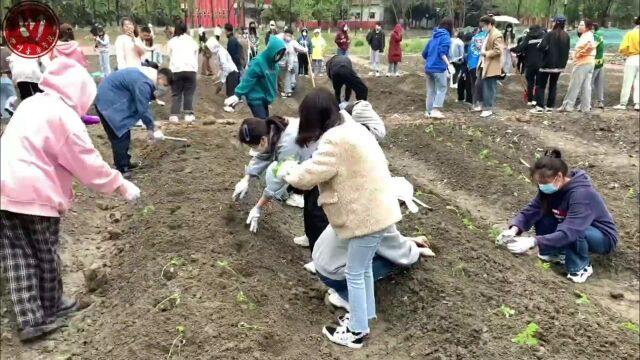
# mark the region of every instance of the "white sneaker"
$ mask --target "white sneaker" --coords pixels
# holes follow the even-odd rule
[[[178,116],[172,115],[169,118],[169,122],[174,124],[179,123],[179,119]]]
[[[393,75],[391,73],[387,72],[385,76],[387,77],[391,77]]]
[[[235,109],[233,107],[229,106],[224,106],[224,108],[223,108],[225,112],[235,113]]]
[[[297,237],[296,236],[293,240],[294,243],[302,247],[308,247],[310,246],[308,237],[305,235]]]
[[[567,278],[571,280],[575,283],[584,283],[588,278],[590,276],[593,274],[593,269],[591,265],[592,264],[589,264],[583,269],[576,273],[568,273]]]
[[[553,113],[553,108],[545,107],[545,113]]]
[[[308,271],[313,274],[316,274],[316,269],[314,264],[313,261],[310,262],[304,265],[304,269]]]
[[[362,348],[366,334],[365,332],[357,333],[351,332],[348,328],[348,326],[338,326],[340,327],[325,326],[323,329],[323,334],[331,341],[337,344],[351,348],[356,349]]]
[[[565,264],[565,256],[564,254],[552,255],[544,255],[538,254],[538,258],[543,261],[551,263],[561,264]]]
[[[432,110],[428,117],[439,119],[445,118],[445,117],[439,110],[436,109]]]
[[[304,199],[302,195],[293,193],[289,197],[285,203],[288,205],[293,207],[304,208]]]
[[[394,76],[396,77],[400,77],[401,75],[399,71],[397,74],[396,72]]]
[[[625,110],[627,109],[626,105],[619,104],[619,105],[614,106],[613,109],[616,110]]]
[[[482,107],[480,105],[476,105],[472,107],[472,112],[480,112],[482,111]]]
[[[379,71],[378,73],[377,71],[375,74],[376,77],[379,77],[380,75]]]
[[[489,110],[484,110],[486,111],[482,111],[482,113],[480,115],[481,118],[486,118],[493,115],[493,112]]]
[[[376,74],[372,71],[368,73],[368,76],[373,76]]]
[[[534,106],[535,104],[535,102],[527,102],[527,106]]]
[[[184,121],[189,124],[193,123],[195,120],[195,116],[192,114],[186,114],[184,118]]]
[[[348,311],[350,311],[350,309],[348,301],[344,300],[339,294],[335,292],[333,293],[328,294],[328,300],[333,306],[344,309]],[[341,323],[340,321],[340,325],[343,325],[342,321]]]
[[[346,314],[337,317],[337,321],[340,326],[346,326],[348,327],[350,323],[350,313],[344,313]]]
[[[458,87],[458,85],[454,83],[455,84],[451,84],[450,88],[453,89],[457,89]]]
[[[545,109],[541,107],[537,106],[535,107],[529,111],[532,114],[541,114],[545,112]]]

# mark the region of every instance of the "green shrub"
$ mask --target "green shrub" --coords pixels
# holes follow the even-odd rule
[[[363,44],[365,44],[363,40],[357,40],[356,42],[355,40],[354,47],[361,47],[365,45]]]

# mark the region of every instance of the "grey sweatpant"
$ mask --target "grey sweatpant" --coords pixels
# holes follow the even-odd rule
[[[605,75],[604,66],[594,70],[592,78],[592,91],[594,92],[595,102],[604,103],[604,95],[605,79]]]
[[[589,112],[591,109],[591,92],[592,90],[591,85],[594,68],[594,64],[584,64],[578,65],[573,69],[567,93],[560,109],[567,111],[573,111],[578,96],[586,101],[581,101],[580,110],[584,112]]]

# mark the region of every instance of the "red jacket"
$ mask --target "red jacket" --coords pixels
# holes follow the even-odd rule
[[[338,31],[335,38],[335,42],[339,49],[345,50],[345,51],[349,49],[350,43],[350,41],[348,33],[343,31],[344,25],[344,23],[341,23]]]
[[[402,62],[402,50],[401,46],[403,31],[401,24],[397,24],[394,29],[390,36],[389,44],[389,48],[388,59],[390,63]]]

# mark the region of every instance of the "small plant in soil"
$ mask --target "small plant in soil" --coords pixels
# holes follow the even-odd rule
[[[446,209],[454,211],[459,218],[460,214],[460,213],[455,207],[451,206],[446,206]]]
[[[179,257],[173,257],[162,269],[160,277],[162,279],[167,280],[169,280],[164,277],[166,271],[170,272],[172,274],[174,273],[177,267],[182,266],[186,263],[185,262],[183,258]]]
[[[462,221],[465,226],[466,227],[470,230],[475,230],[476,228],[473,223],[471,219],[467,218],[463,218]]]
[[[174,294],[164,299],[159,303],[156,305],[155,310],[162,311],[168,310],[173,308],[178,305],[181,301],[181,297],[180,293],[174,293]]]
[[[626,202],[627,199],[633,199],[637,197],[638,196],[638,192],[632,187],[630,187],[624,198],[623,203]]]
[[[588,297],[585,293],[577,292],[576,293],[577,297],[578,295],[578,299],[576,299],[576,304],[581,305],[586,305],[590,304],[590,301]]]
[[[147,207],[146,205],[142,211],[142,215],[145,217],[149,216],[154,214],[155,210],[155,207],[152,205],[148,205]]]
[[[179,359],[181,356],[181,348],[183,344],[187,341],[184,339],[185,331],[185,326],[183,325],[180,325],[176,326],[176,331],[178,335],[176,337],[173,341],[167,357],[167,360],[171,358],[173,351],[174,348],[177,344],[177,352]]]
[[[503,167],[503,171],[506,176],[513,176],[514,173],[510,166],[506,164],[504,164]]]
[[[539,329],[539,326],[534,322],[528,324],[526,328],[520,333],[515,336],[511,341],[516,344],[521,346],[526,345],[530,347],[537,345],[539,342],[535,336]]]
[[[225,260],[218,261],[216,262],[217,266],[218,266],[236,275],[238,275],[238,273],[230,266],[229,261],[225,259]]]
[[[488,149],[483,149],[479,154],[480,159],[483,160],[488,160],[490,155],[490,150]]]
[[[248,324],[244,322],[240,322],[239,324],[238,322],[238,328],[242,329],[253,330],[263,330],[263,328],[259,326],[253,325]]]
[[[499,235],[501,234],[501,233],[500,229],[493,227],[488,231],[488,235],[491,240],[495,241],[496,245],[496,246],[500,245],[499,241],[497,240]]]
[[[522,174],[519,174],[521,175],[517,178],[523,181],[528,184],[531,184],[531,180],[526,176]]]
[[[433,124],[430,124],[425,130],[425,132],[428,136],[429,134],[433,136],[433,138],[436,138],[436,136]]]
[[[236,302],[242,306],[240,307],[247,308],[250,310],[254,310],[258,307],[253,302],[249,300],[249,299],[241,289],[238,294],[236,296]]]
[[[515,310],[511,309],[509,306],[502,304],[499,309],[496,310],[500,311],[507,319],[514,315],[515,315]]]
[[[465,272],[465,264],[463,263],[461,263],[452,269],[454,270],[452,271],[454,276],[466,277]]]
[[[631,322],[628,321],[621,324],[622,328],[636,334],[640,334],[640,328],[638,324]]]
[[[539,259],[536,265],[540,270],[546,271],[550,269],[551,267],[551,263],[540,260]]]

